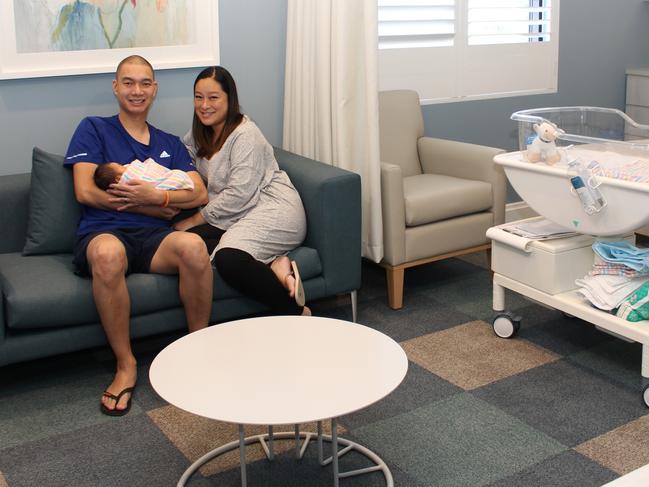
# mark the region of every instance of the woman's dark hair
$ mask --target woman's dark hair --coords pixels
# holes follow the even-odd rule
[[[228,97],[228,108],[225,123],[222,132],[216,136],[212,127],[204,125],[199,119],[194,111],[192,127],[192,133],[194,141],[197,147],[197,156],[209,158],[222,147],[227,138],[237,126],[241,123],[243,116],[240,110],[236,85],[234,80],[230,73],[224,68],[220,66],[207,67],[199,73],[194,83],[194,90],[199,80],[210,78],[216,81],[221,87]]]

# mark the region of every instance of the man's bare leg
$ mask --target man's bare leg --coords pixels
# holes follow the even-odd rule
[[[210,261],[205,244],[201,238],[196,234],[178,231],[170,234],[162,241],[151,262],[150,270],[155,273],[179,275],[179,287],[180,297],[184,306],[189,332],[193,332],[206,327],[209,321],[213,294],[213,275]]]
[[[87,258],[92,274],[93,294],[99,316],[109,343],[116,358],[116,372],[114,380],[105,391],[117,395],[124,389],[135,385],[137,378],[136,360],[131,349],[129,329],[130,300],[126,284],[125,275],[127,268],[127,261],[124,246],[117,238],[109,234],[105,234],[95,237],[89,244],[87,250]],[[102,403],[109,409],[126,409],[130,394],[124,394],[117,405],[113,399],[102,397]]]

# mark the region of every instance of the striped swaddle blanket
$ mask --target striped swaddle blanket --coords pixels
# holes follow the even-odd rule
[[[150,158],[144,161],[135,160],[126,166],[126,170],[121,177],[120,182],[127,182],[130,180],[138,180],[155,183],[156,189],[167,190],[194,189],[194,183],[187,173],[183,171],[174,169],[170,169],[159,164]]]
[[[601,172],[603,176],[630,181],[639,182],[649,182],[649,163],[644,160],[637,160],[633,162],[624,164],[617,167],[613,167],[601,166]]]

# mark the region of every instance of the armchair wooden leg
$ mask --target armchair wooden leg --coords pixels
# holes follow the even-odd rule
[[[388,298],[389,306],[393,309],[401,309],[403,306],[404,273],[404,268],[394,268],[386,267],[386,273],[388,292]]]

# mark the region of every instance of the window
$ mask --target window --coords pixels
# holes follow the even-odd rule
[[[424,103],[430,103],[556,92],[558,68],[558,28],[559,0],[378,0],[378,24],[380,89],[415,89]]]

